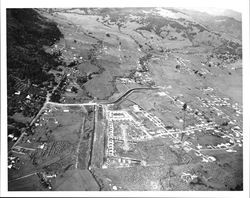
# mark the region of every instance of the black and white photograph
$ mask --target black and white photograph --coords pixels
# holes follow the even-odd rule
[[[131,3],[126,5],[98,3],[90,4],[63,5],[57,4],[36,6],[24,4],[9,6],[6,1],[1,11],[1,49],[1,156],[3,167],[1,164],[1,182],[5,195],[24,196],[30,195],[51,196],[52,190],[63,196],[75,193],[80,196],[88,196],[87,192],[106,191],[108,195],[127,196],[125,192],[143,192],[132,196],[169,196],[168,193],[184,193],[170,196],[186,196],[193,192],[192,197],[214,196],[216,191],[223,197],[222,191],[229,197],[246,197],[249,192],[249,126],[245,123],[247,111],[244,95],[247,91],[242,77],[247,78],[246,67],[249,67],[249,17],[248,2],[243,0],[241,5],[236,6],[240,1],[229,1],[233,5],[218,6],[204,3],[189,5],[181,1],[176,5],[164,3],[136,4]]]

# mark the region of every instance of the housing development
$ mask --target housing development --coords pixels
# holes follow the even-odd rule
[[[7,9],[8,66],[8,191],[15,191],[137,191],[149,190],[166,191],[200,190],[205,191],[226,190],[243,190],[243,135],[242,79],[241,19],[228,16],[214,16],[194,10],[171,8],[82,8],[62,9]]]

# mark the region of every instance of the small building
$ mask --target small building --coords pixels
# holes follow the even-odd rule
[[[216,160],[216,158],[212,156],[209,156],[207,159],[211,162],[217,161]]]
[[[18,91],[13,94],[17,95],[21,95],[19,94],[22,92]]]
[[[135,112],[140,112],[141,110],[139,106],[137,105],[133,105],[133,108]]]
[[[31,97],[32,96],[28,95],[27,94],[26,99],[31,99]]]

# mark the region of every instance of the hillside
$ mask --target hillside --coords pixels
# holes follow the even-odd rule
[[[242,97],[242,23],[228,14],[214,15],[203,12],[178,8],[128,8],[55,8],[33,9],[8,9],[7,14],[7,42],[8,54],[7,59],[8,81],[8,145],[9,151],[8,162],[9,190],[35,190],[132,191],[223,191],[243,189],[243,120]]]

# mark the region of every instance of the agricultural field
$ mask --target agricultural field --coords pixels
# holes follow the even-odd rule
[[[8,43],[13,44],[8,46],[8,122],[8,183],[10,191],[38,191],[42,190],[63,191],[218,191],[243,190],[243,140],[242,73],[241,21],[230,16],[224,16],[218,21],[217,17],[196,11],[174,8],[51,8],[47,9],[8,9]],[[21,35],[27,43],[18,42],[19,36],[15,33],[22,30]],[[44,34],[44,39],[40,39],[40,34]],[[27,28],[34,23],[34,28]],[[38,63],[36,70],[32,67]],[[44,27],[39,31],[38,26]],[[221,25],[212,25],[216,22]]]

